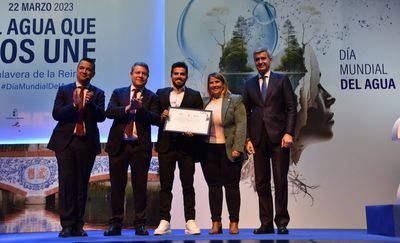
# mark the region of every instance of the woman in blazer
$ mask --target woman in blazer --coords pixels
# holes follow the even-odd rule
[[[205,157],[201,164],[202,168],[209,190],[209,201],[212,223],[212,227],[208,234],[218,234],[222,233],[222,226],[221,219],[223,195],[222,187],[225,188],[226,199],[230,222],[229,229],[229,234],[238,234],[239,230],[238,226],[240,205],[240,194],[239,185],[244,152],[246,133],[246,112],[240,95],[231,94],[228,88],[228,84],[226,79],[221,73],[212,73],[208,76],[207,85],[207,89],[209,96],[203,99],[204,109],[212,111],[212,122],[210,135],[207,137]]]

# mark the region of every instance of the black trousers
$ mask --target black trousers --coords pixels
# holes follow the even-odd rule
[[[272,227],[273,225],[273,219],[277,226],[287,226],[290,219],[287,207],[288,203],[288,182],[287,178],[289,166],[290,149],[286,148],[281,148],[281,144],[271,143],[266,132],[265,128],[263,126],[260,143],[255,148],[254,160],[255,178],[256,188],[259,199],[259,216],[262,225]],[[272,169],[275,194],[275,217],[274,219],[273,202],[271,190],[271,161],[272,163]]]
[[[96,154],[90,152],[91,150],[87,143],[87,138],[74,136],[65,150],[56,153],[58,168],[59,190],[59,204],[60,222],[62,227],[72,227],[76,229],[82,228],[84,224],[83,217],[84,217],[87,198],[88,185],[91,171],[95,160]]]
[[[211,221],[221,221],[222,208],[223,202],[223,186],[225,189],[225,193],[228,211],[229,213],[229,218],[231,222],[239,222],[240,201],[241,202],[239,185],[242,165],[242,161],[238,162],[231,162],[226,155],[226,151],[225,144],[206,144],[206,158],[201,164],[204,176],[206,180],[209,190],[209,203],[211,214]]]
[[[161,187],[160,194],[160,218],[170,222],[171,216],[170,212],[173,195],[172,194],[172,190],[174,178],[174,172],[176,167],[176,163],[178,163],[184,203],[184,211],[185,221],[195,219],[195,191],[193,186],[194,178],[195,166],[192,153],[183,150],[179,145],[179,143],[172,143],[169,151],[163,153],[159,153],[159,157],[160,183]]]
[[[110,225],[122,226],[124,215],[125,189],[127,182],[127,177],[128,165],[131,169],[131,181],[133,190],[135,213],[134,227],[142,226],[146,224],[147,187],[148,174],[151,158],[151,154],[142,150],[137,143],[123,141],[122,143],[120,152],[114,156],[109,156],[109,164],[111,188],[111,200],[112,216],[109,221]]]

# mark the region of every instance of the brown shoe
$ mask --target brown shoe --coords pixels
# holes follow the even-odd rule
[[[209,234],[222,234],[222,223],[219,221],[213,221],[212,223],[212,227],[209,232]]]
[[[230,222],[229,229],[229,234],[237,234],[239,233],[238,222]]]

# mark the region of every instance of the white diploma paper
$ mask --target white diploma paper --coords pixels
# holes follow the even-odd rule
[[[165,131],[178,132],[190,132],[194,134],[208,135],[210,130],[212,112],[205,110],[190,109],[184,108],[177,108],[169,107],[169,116],[165,124],[164,129]]]

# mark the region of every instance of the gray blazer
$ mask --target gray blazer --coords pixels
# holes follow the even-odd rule
[[[246,129],[247,125],[246,114],[245,108],[242,102],[242,96],[238,95],[232,94],[228,92],[223,99],[222,104],[221,114],[223,126],[224,127],[225,143],[227,156],[232,162],[236,161],[232,158],[232,150],[235,150],[239,152],[244,153],[244,149],[246,137]],[[203,99],[204,109],[210,101],[210,97],[204,97]]]

